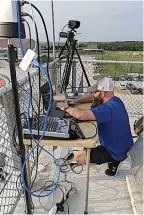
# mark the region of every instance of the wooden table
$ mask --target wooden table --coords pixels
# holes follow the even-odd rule
[[[82,147],[87,148],[87,153],[86,170],[86,186],[85,184],[86,190],[85,203],[85,207],[84,214],[88,214],[88,200],[89,182],[89,173],[90,155],[90,150],[91,148],[95,148],[97,144],[97,137],[89,139],[66,140],[42,140],[41,143],[42,146],[54,146],[71,147]],[[95,133],[95,129],[93,125],[91,124],[86,123],[88,122],[82,122],[84,123],[80,123],[79,125],[81,128],[85,136],[86,137],[90,137],[94,135]],[[88,109],[90,106],[90,104],[82,104],[80,105],[75,106],[82,109]],[[30,141],[25,139],[24,142],[26,148],[26,152],[28,152],[29,144],[30,146]],[[27,168],[27,172],[28,170],[30,168]],[[95,123],[97,122],[92,122]]]

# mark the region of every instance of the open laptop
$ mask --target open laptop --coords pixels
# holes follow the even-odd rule
[[[46,112],[47,111],[49,103],[50,97],[50,89],[48,83],[46,83],[40,88],[40,92],[42,96],[43,101],[43,105]],[[56,101],[53,99],[51,107],[49,114],[49,116],[56,117],[58,117],[62,119],[64,118],[66,113],[64,112],[66,111],[63,111],[57,108],[56,105],[58,101]],[[53,95],[52,96],[53,98]]]

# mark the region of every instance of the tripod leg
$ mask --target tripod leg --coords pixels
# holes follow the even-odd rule
[[[65,49],[66,48],[66,42],[65,45],[62,48],[58,57],[60,59],[61,55],[63,54],[63,52]],[[67,41],[66,41],[67,42]]]
[[[77,55],[81,66],[86,80],[89,88],[90,84],[90,83],[87,75],[84,67],[81,59],[77,49],[75,49]]]
[[[66,89],[69,82],[69,78],[68,80],[69,75],[67,71],[69,70],[69,57],[70,53],[68,53],[65,65],[62,78],[61,81],[61,88],[60,92],[63,93],[61,92],[66,92]]]
[[[75,49],[76,44],[75,41],[72,45],[72,49],[70,51],[72,52],[68,55],[70,55],[68,66],[66,70],[66,74],[65,85],[65,92],[67,88],[67,85],[68,87],[70,77],[72,64],[73,62],[74,51]]]
[[[67,86],[68,86],[71,72],[71,68],[73,60],[74,53],[75,47],[75,40],[74,43],[73,42],[72,47],[70,43],[70,45],[71,49],[70,50],[68,46],[68,53],[66,62],[63,74],[61,85],[62,85],[61,90],[61,92],[66,92]]]
[[[66,51],[66,48],[69,52],[68,40],[67,40],[61,50],[58,58],[60,59],[65,49]]]

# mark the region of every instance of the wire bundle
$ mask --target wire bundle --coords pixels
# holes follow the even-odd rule
[[[48,151],[43,147],[40,145],[40,141],[43,139],[46,129],[46,128],[48,117],[49,112],[52,101],[52,87],[50,79],[48,74],[45,70],[40,64],[38,61],[34,60],[33,62],[33,66],[34,65],[40,69],[44,74],[49,85],[50,91],[50,100],[47,112],[45,117],[44,124],[44,130],[41,136],[38,141],[36,140],[35,139],[31,132],[30,119],[30,113],[31,99],[32,101],[31,94],[31,90],[30,88],[28,103],[28,125],[30,132],[32,140],[35,142],[35,145],[30,152],[26,157],[25,161],[22,168],[22,183],[26,191],[31,195],[37,197],[45,197],[50,195],[57,187],[58,182],[60,177],[60,167],[58,162],[54,156]],[[26,164],[34,150],[36,149],[39,148],[44,151],[52,157],[56,162],[58,166],[58,176],[55,185],[51,191],[44,195],[41,195],[41,196],[34,193],[26,186],[24,178],[24,170],[26,166]],[[21,17],[20,12],[19,1],[17,0],[17,7],[18,25],[18,32],[20,43],[21,50],[23,57],[24,55],[24,51],[22,43],[21,34]],[[33,20],[34,22],[34,19]]]
[[[68,205],[66,200],[64,200],[64,193],[65,187],[59,183],[60,176],[60,172],[64,173],[65,174],[65,178],[64,182],[70,183],[72,188],[72,183],[68,181],[67,181],[66,177],[67,175],[66,174],[71,171],[76,174],[80,174],[83,170],[83,166],[78,164],[72,163],[68,160],[69,153],[63,158],[56,159],[53,155],[42,146],[41,147],[40,143],[44,136],[46,128],[49,113],[52,100],[52,86],[50,78],[48,71],[49,63],[49,42],[48,35],[45,22],[44,21],[43,17],[39,10],[32,4],[26,1],[23,3],[28,4],[36,10],[39,14],[42,20],[44,26],[48,47],[47,70],[47,71],[42,67],[40,63],[39,40],[38,31],[35,20],[34,19],[33,10],[32,12],[32,16],[28,14],[27,14],[31,19],[33,21],[36,33],[36,42],[35,47],[33,51],[36,51],[36,47],[38,51],[38,61],[34,60],[33,65],[37,67],[39,70],[39,90],[40,88],[40,75],[41,71],[45,76],[49,86],[50,90],[50,100],[46,114],[44,122],[44,129],[42,134],[37,141],[35,139],[31,132],[30,111],[31,105],[32,107],[32,111],[36,114],[40,115],[40,102],[41,100],[39,98],[38,107],[38,114],[34,109],[32,103],[32,89],[30,75],[28,72],[29,83],[30,89],[28,93],[25,89],[24,91],[29,95],[28,102],[28,111],[27,115],[28,125],[31,137],[31,139],[35,142],[35,146],[33,147],[32,148],[30,152],[26,157],[25,161],[22,168],[22,172],[21,173],[17,179],[17,184],[20,177],[20,182],[23,188],[28,192],[30,196],[38,197],[41,205],[45,210],[51,210],[49,209],[51,208],[47,209],[43,206],[40,199],[49,196],[58,188],[60,189],[63,195],[63,198],[61,202],[57,204],[58,209],[61,211],[61,209],[65,212],[63,208],[63,204],[66,203],[68,207],[68,215],[69,213],[69,205]],[[37,176],[38,162],[38,149],[45,151],[46,153],[52,157],[58,169],[57,181],[50,180],[47,180],[42,187],[36,190],[34,190],[34,183]],[[36,171],[35,175],[33,179],[30,183],[29,188],[26,186],[24,178],[24,169],[25,171],[27,161],[29,160],[31,155],[35,156],[34,155],[34,151],[37,150],[36,161]],[[17,0],[17,5],[18,27],[18,31],[22,55],[24,56],[24,51],[22,43],[21,34],[21,16],[20,12],[19,1]],[[69,50],[68,63],[65,68],[64,73],[63,80],[62,78],[62,82],[66,83],[64,87],[67,87],[70,74],[70,73],[66,74],[67,71],[70,71],[70,69],[72,62],[69,58],[70,55],[73,55],[72,50]],[[30,27],[27,21],[24,19],[28,26],[30,38],[30,48],[32,48],[31,39],[31,32]],[[16,147],[16,149],[18,145],[15,137],[16,135],[16,126],[15,126],[13,138],[14,138],[14,143]],[[32,203],[32,208],[34,212],[34,207],[33,203]],[[26,118],[25,113],[23,113],[24,117],[24,119]],[[38,133],[39,135],[39,131],[38,129]],[[34,157],[34,161],[35,163],[35,159]],[[42,193],[45,192],[45,194]]]

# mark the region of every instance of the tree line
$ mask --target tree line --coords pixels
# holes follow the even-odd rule
[[[95,48],[107,50],[112,51],[143,51],[143,42],[141,41],[125,41],[121,42],[117,41],[118,42],[89,42],[81,43],[79,44],[79,48],[92,48],[90,49],[94,48],[95,50]]]

